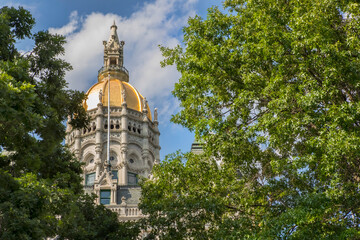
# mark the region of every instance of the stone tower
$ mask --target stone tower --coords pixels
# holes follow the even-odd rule
[[[125,220],[136,219],[143,216],[137,207],[141,190],[137,184],[140,177],[148,177],[153,167],[160,159],[159,133],[156,108],[152,117],[152,115],[146,99],[129,83],[129,72],[124,66],[123,51],[124,41],[119,41],[117,33],[117,27],[115,23],[111,26],[109,41],[103,41],[104,49],[104,65],[98,72],[98,81],[87,92],[87,99],[83,105],[91,119],[89,126],[82,130],[74,130],[68,123],[67,130],[66,143],[79,161],[84,162],[84,187],[86,192],[93,192],[98,196],[97,203],[102,204],[119,214],[119,220]],[[110,114],[107,110],[110,105]]]

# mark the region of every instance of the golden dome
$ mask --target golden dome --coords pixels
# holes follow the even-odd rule
[[[144,107],[144,97],[130,84],[126,82],[122,81],[118,79],[110,79],[110,107],[121,107],[124,101],[122,95],[123,88],[125,91],[125,96],[127,107],[128,108],[141,112],[143,111]],[[108,106],[108,80],[103,80],[93,85],[87,92],[87,98],[84,103],[85,110],[90,110],[96,108],[100,100],[99,94],[101,89],[102,93],[101,102],[104,106]],[[147,115],[150,120],[152,120],[151,116],[151,112],[149,107],[146,102]]]

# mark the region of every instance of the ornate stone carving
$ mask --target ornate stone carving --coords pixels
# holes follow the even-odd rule
[[[102,103],[102,98],[103,96],[102,89],[100,89],[99,94],[99,103]]]
[[[85,145],[85,143],[94,139],[95,139],[95,134],[92,134],[81,138],[81,143],[84,143]]]
[[[96,166],[94,163],[93,165],[87,166],[85,170],[87,171],[85,172],[94,172],[96,170]]]
[[[112,138],[118,138],[120,141],[121,137],[121,134],[119,133],[111,133],[110,136]]]
[[[126,103],[126,94],[125,89],[122,89],[122,97],[123,103]]]
[[[85,160],[90,160],[87,157],[87,152],[91,152],[94,156],[94,161],[88,161],[86,166],[82,166],[85,173],[95,172],[94,191],[99,197],[100,190],[111,188],[111,204],[106,207],[110,208],[116,206],[116,209],[121,209],[121,203],[126,203],[127,199],[122,197],[115,192],[122,187],[118,185],[128,184],[128,180],[126,177],[126,171],[128,171],[146,176],[151,172],[153,162],[158,155],[159,146],[148,140],[147,132],[144,123],[149,127],[150,138],[158,136],[157,122],[158,118],[158,110],[154,109],[153,122],[148,119],[148,104],[147,99],[138,94],[136,101],[137,106],[140,104],[141,111],[129,108],[127,108],[126,102],[130,105],[130,101],[134,101],[125,88],[119,93],[122,101],[122,106],[112,104],[109,114],[107,108],[102,106],[102,100],[106,101],[105,96],[108,89],[104,87],[92,88],[95,95],[90,95],[99,99],[97,106],[93,106],[87,112],[91,118],[91,128],[84,131],[74,130],[69,128],[67,139],[69,147],[79,160],[85,156]],[[99,83],[108,79],[117,79],[123,82],[128,82],[128,72],[123,66],[123,55],[122,47],[124,43],[118,41],[115,23],[111,28],[111,39],[104,44],[104,66],[99,72]],[[106,151],[108,144],[117,154],[117,162],[111,161],[112,170],[118,170],[118,179],[112,179],[109,169]],[[139,217],[141,214],[137,208],[137,204],[131,200],[125,208],[129,208],[129,211],[137,211],[125,215],[125,210],[121,213],[126,216]],[[110,114],[112,122],[107,122],[107,115]],[[107,136],[109,130],[110,132],[110,143],[107,142]],[[137,188],[137,186],[131,186],[131,188]],[[96,202],[100,203],[99,198]]]
[[[128,136],[129,143],[135,143],[139,145],[140,146],[142,146],[142,139],[139,137],[131,134],[131,135]]]

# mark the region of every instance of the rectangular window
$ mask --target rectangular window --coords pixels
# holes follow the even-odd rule
[[[128,185],[137,185],[138,181],[138,179],[137,174],[129,172],[128,173]]]
[[[118,171],[116,170],[112,170],[112,179],[118,179]]]
[[[95,177],[95,173],[89,173],[91,174],[87,174],[85,180],[85,185],[88,186],[93,186],[94,184]]]
[[[100,193],[100,203],[104,205],[106,205],[110,204],[110,200],[111,190],[101,190]]]
[[[110,58],[110,65],[116,65],[116,58]]]

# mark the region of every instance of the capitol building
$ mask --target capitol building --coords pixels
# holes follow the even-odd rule
[[[110,29],[110,36],[108,41],[103,41],[104,49],[104,60],[103,65],[98,72],[98,80],[87,92],[87,98],[83,104],[90,118],[90,123],[87,128],[80,130],[73,129],[68,122],[67,127],[66,143],[79,161],[84,163],[83,170],[83,184],[86,193],[93,193],[97,195],[97,203],[102,204],[119,215],[119,221],[136,220],[143,216],[138,207],[139,199],[141,194],[138,182],[141,177],[149,178],[153,165],[160,161],[159,129],[158,128],[157,109],[151,110],[145,97],[135,87],[130,84],[129,72],[124,66],[123,50],[125,42],[119,40],[117,33],[117,27],[114,22]]]

